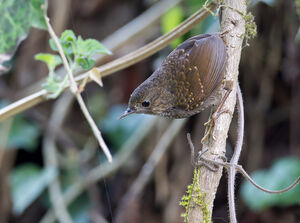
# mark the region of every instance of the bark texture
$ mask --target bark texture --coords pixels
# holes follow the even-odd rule
[[[224,38],[227,44],[228,62],[225,76],[226,80],[230,80],[233,81],[233,88],[231,93],[225,103],[223,107],[224,110],[229,110],[233,114],[236,102],[236,91],[239,71],[238,71],[244,34],[245,32],[245,21],[241,13],[246,14],[246,0],[222,0],[222,6],[221,32],[229,31],[226,33]],[[211,219],[213,207],[213,203],[222,173],[223,168],[221,166],[217,172],[213,172],[203,166],[199,171],[192,194],[191,203],[188,212],[188,216],[187,220],[191,223],[196,222],[211,222]],[[206,157],[212,159],[218,159],[218,156],[225,155],[226,141],[230,124],[233,116],[224,112],[216,121],[215,126],[212,132],[213,137],[210,138],[203,146],[204,150],[209,149],[205,154]],[[224,90],[223,95],[227,92]]]

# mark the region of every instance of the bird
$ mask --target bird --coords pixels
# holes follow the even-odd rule
[[[227,50],[226,45],[219,33],[201,34],[188,39],[182,43],[171,52],[149,78],[147,79],[134,90],[130,97],[126,111],[119,117],[122,118],[132,114],[146,114],[157,115],[175,119],[186,118],[199,113],[206,108],[220,103],[222,84],[224,81],[224,74],[226,70],[227,60]]]

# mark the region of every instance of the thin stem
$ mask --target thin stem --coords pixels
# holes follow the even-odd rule
[[[247,173],[243,168],[242,166],[238,165],[237,164],[236,168],[245,178],[257,188],[267,193],[274,194],[279,194],[284,193],[294,188],[300,181],[300,177],[299,177],[289,186],[283,189],[279,190],[270,190],[263,187],[257,184]]]
[[[240,173],[251,183],[257,188],[264,192],[272,194],[280,194],[288,191],[294,188],[300,181],[300,177],[297,178],[292,184],[285,188],[280,190],[270,190],[263,187],[257,184],[248,174],[241,165],[232,164],[230,163],[221,162],[214,160],[208,159],[204,157],[201,157],[201,161],[202,160],[208,163],[212,163],[216,165],[222,166],[226,168],[228,170],[231,168],[233,168]]]
[[[178,120],[173,120],[156,145],[150,156],[147,161],[143,166],[138,176],[132,184],[129,189],[123,197],[117,211],[117,216],[115,222],[118,223],[122,222],[124,211],[126,211],[129,204],[138,197],[149,180],[155,168],[163,156],[166,152],[170,145],[174,140],[177,135],[184,126],[187,120],[188,119],[180,119]]]
[[[230,164],[232,164],[231,167],[233,167],[233,165],[237,165],[240,155],[242,148],[244,133],[244,111],[243,100],[240,87],[237,81],[237,107],[238,117],[237,126],[238,124],[237,131],[237,138],[236,145],[234,151],[234,153],[231,159]],[[230,222],[232,223],[236,223],[237,221],[236,217],[235,204],[235,197],[234,193],[235,185],[235,180],[236,170],[235,168],[231,168],[229,169],[228,178],[228,196],[229,210]]]
[[[158,117],[154,117],[147,120],[143,121],[133,134],[122,146],[119,151],[114,157],[114,162],[111,164],[106,162],[96,167],[89,171],[85,179],[81,181],[76,182],[70,186],[70,188],[64,193],[63,197],[67,206],[71,203],[84,191],[87,186],[97,182],[106,177],[111,175],[117,171],[123,166],[139,147],[140,144],[145,138],[153,129],[156,125],[158,121]],[[49,209],[45,215],[40,222],[43,223],[53,223],[55,220],[55,215],[52,209]]]
[[[98,68],[102,76],[107,76],[106,75],[119,70],[123,69],[144,59],[152,55],[169,44],[173,40],[183,35],[207,16],[210,14],[208,10],[202,8],[196,12],[178,26],[168,33],[160,37],[148,44],[118,59],[104,65]],[[207,7],[211,10],[213,10],[216,8],[216,4],[212,1]]]
[[[48,168],[53,168],[58,169],[57,150],[55,142],[58,130],[59,130],[63,122],[65,115],[68,111],[72,102],[73,94],[64,94],[56,103],[54,107],[53,111],[48,123],[49,128],[47,128],[43,142],[43,155],[45,166]],[[61,185],[60,183],[59,176],[56,176],[54,180],[49,184],[49,189],[50,199],[56,216],[61,223],[73,223],[72,219],[69,213],[68,213],[61,189]]]
[[[105,154],[109,162],[112,162],[112,157],[110,152],[105,142],[102,137],[101,133],[91,116],[87,108],[81,95],[78,91],[78,88],[75,80],[73,76],[72,71],[70,67],[66,57],[61,46],[57,37],[49,22],[49,19],[45,12],[45,19],[48,29],[50,35],[53,39],[57,47],[65,68],[70,81],[70,88],[71,92],[75,95],[78,102],[82,111],[90,126],[94,134],[98,141],[100,146]]]
[[[65,54],[64,53],[61,44],[60,44],[58,39],[50,23],[49,24],[49,19],[45,13],[44,17],[47,25],[48,31],[50,35],[54,41],[58,49],[58,51],[62,59],[63,64],[67,72],[68,78],[69,76],[70,84],[70,89],[73,94],[76,94],[77,92],[77,85],[74,78],[68,61]]]

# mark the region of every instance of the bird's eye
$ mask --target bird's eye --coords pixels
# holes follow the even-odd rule
[[[145,101],[143,101],[141,105],[144,107],[149,107],[150,106],[150,102],[147,100]]]

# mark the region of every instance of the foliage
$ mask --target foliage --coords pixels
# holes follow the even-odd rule
[[[16,50],[21,41],[25,39],[27,36],[31,27],[34,27],[42,29],[46,29],[46,25],[43,16],[43,11],[42,6],[46,7],[45,4],[45,0],[0,0],[0,13],[1,17],[0,22],[0,55],[9,55],[5,60],[9,60]],[[2,60],[0,63],[4,64]]]
[[[33,164],[23,164],[23,165],[16,167],[11,174],[10,178],[10,182],[12,189],[13,211],[15,215],[21,215],[26,208],[35,201],[36,198],[40,196],[40,195],[50,182],[55,178],[57,174],[57,170],[53,168],[49,168],[43,169]]]
[[[18,149],[20,148],[32,151],[37,148],[37,146],[39,142],[40,133],[40,129],[38,125],[36,123],[28,121],[23,115],[18,115],[13,118],[11,126],[9,132],[8,139],[6,147],[8,149]],[[0,108],[4,107],[6,104],[4,101],[0,101]],[[2,131],[4,124],[5,123],[0,123],[0,132]]]
[[[90,216],[89,211],[91,208],[91,204],[89,199],[86,193],[82,195],[75,201],[69,206],[68,210],[73,219],[74,223],[83,223],[90,222]]]
[[[39,136],[40,136],[40,128],[34,123],[27,121],[23,116],[19,115],[14,118],[10,131],[7,146],[7,148],[15,149],[16,148],[22,148],[33,151],[36,147],[37,148]],[[0,132],[1,130],[1,123],[0,125]]]
[[[182,22],[183,22],[184,18],[190,16],[190,15],[198,10],[205,4],[206,0],[186,0],[182,6],[176,6],[167,11],[162,17],[161,22],[161,29],[163,34],[164,34],[170,31],[177,26]],[[193,36],[198,35],[202,33],[217,32],[218,29],[219,31],[219,26],[218,19],[217,19],[210,15],[198,25],[191,30],[188,36]],[[180,43],[184,41],[184,37],[182,36],[175,40],[170,43],[171,48],[173,49],[177,47]]]
[[[176,6],[172,8],[162,16],[161,23],[161,27],[162,31],[164,34],[167,33],[176,27],[183,21],[184,17],[184,13],[182,7],[178,6]],[[176,46],[180,44],[183,40],[183,39],[184,38],[180,37],[170,43],[171,48],[176,48]]]
[[[65,30],[61,35],[59,41],[62,47],[63,51],[67,58],[73,73],[77,68],[81,67],[82,69],[87,70],[93,67],[96,61],[91,57],[96,54],[111,54],[111,52],[95,39],[89,39],[83,40],[81,36],[76,37],[72,30]],[[67,82],[68,78],[66,75],[63,79],[55,74],[55,68],[63,62],[57,54],[40,53],[35,56],[35,59],[45,62],[49,70],[49,75],[47,81],[43,86],[50,94],[48,96],[51,98],[56,98],[64,89],[68,84]],[[52,50],[58,52],[58,49],[53,39],[50,39],[49,44]]]
[[[296,179],[300,176],[300,159],[293,157],[288,157],[277,160],[273,165],[270,170],[260,170],[253,173],[251,177],[253,178],[255,182],[264,187],[270,189],[274,190],[278,190],[284,188],[288,186]],[[241,190],[241,194],[243,199],[248,206],[253,210],[260,211],[268,208],[274,206],[288,206],[296,204],[300,205],[300,184],[291,190],[282,194],[269,194],[262,191],[253,186],[252,184],[246,181],[242,184]]]

